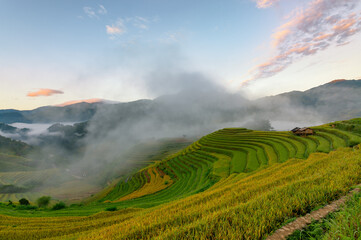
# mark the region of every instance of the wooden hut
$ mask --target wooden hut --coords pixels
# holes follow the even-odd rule
[[[290,131],[294,132],[292,133],[298,136],[305,136],[314,135],[315,133],[315,131],[313,129],[309,128],[299,128],[297,127],[295,128]]]

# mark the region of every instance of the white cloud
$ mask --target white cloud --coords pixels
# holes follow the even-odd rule
[[[126,28],[124,24],[124,22],[120,17],[115,23],[110,25],[106,25],[106,30],[107,34],[111,35],[111,38],[114,38],[115,36],[119,36],[125,33],[126,32]]]
[[[83,7],[83,10],[86,15],[90,18],[98,18],[99,20],[99,16],[97,14],[101,15],[105,15],[107,14],[107,10],[103,5],[99,5],[98,9],[95,9],[91,7],[87,6]]]
[[[107,14],[107,10],[103,5],[99,5],[98,13],[102,15],[103,15]]]
[[[93,9],[94,8],[89,7],[85,6],[87,7],[83,7],[84,13],[90,18],[98,18],[98,17]]]
[[[132,17],[126,18],[126,21],[132,24],[134,27],[145,30],[148,29],[148,24],[151,22],[146,18],[138,16],[135,16],[137,17]]]
[[[133,17],[119,18],[118,17],[117,21],[112,23],[105,26],[106,28],[106,32],[109,36],[110,34],[110,39],[114,39],[118,36],[128,33],[130,41],[128,42],[133,42],[134,40],[135,39],[140,37],[139,33],[141,33],[138,31],[148,30],[150,24],[154,21],[148,19],[144,17],[136,16]],[[136,30],[138,30],[137,34],[136,31]],[[136,33],[136,34],[132,34],[132,33]]]

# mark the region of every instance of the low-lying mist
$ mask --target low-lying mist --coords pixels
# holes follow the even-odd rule
[[[56,174],[41,184],[44,189],[59,186],[73,179],[81,180],[100,186],[123,175],[131,173],[134,169],[133,163],[128,161],[129,151],[142,151],[137,146],[143,143],[157,141],[163,139],[181,138],[191,142],[196,140],[202,136],[225,127],[243,127],[258,130],[288,130],[296,126],[321,124],[323,120],[318,113],[308,109],[291,105],[288,99],[278,100],[282,108],[274,108],[273,102],[262,100],[254,102],[247,99],[240,93],[231,93],[216,84],[212,80],[199,73],[186,72],[170,73],[154,73],[149,75],[148,90],[159,94],[169,92],[158,97],[153,100],[141,100],[125,103],[99,105],[94,115],[90,120],[80,123],[28,125],[20,124],[13,124],[19,128],[30,129],[26,135],[18,135],[20,139],[37,146],[37,151],[31,153],[28,157],[38,162],[38,169],[59,169],[63,174]],[[70,187],[69,192],[74,191]]]

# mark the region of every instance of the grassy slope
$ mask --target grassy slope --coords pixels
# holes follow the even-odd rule
[[[207,238],[224,239],[224,235],[231,239],[260,239],[270,232],[276,229],[287,219],[304,214],[315,207],[326,203],[346,193],[351,186],[359,182],[361,178],[361,150],[345,149],[335,151],[328,155],[323,153],[313,153],[308,160],[295,159],[247,174],[248,176],[237,175],[225,184],[221,181],[215,184],[210,190],[162,205],[145,209],[135,209],[129,208],[112,213],[102,213],[85,217],[27,218],[0,216],[0,236],[7,239],[35,239],[67,235],[84,239],[139,239],[144,238],[167,239],[203,239]]]
[[[148,208],[130,213],[129,218],[116,220],[125,223],[115,226],[118,232],[111,230],[101,230],[86,237],[106,236],[132,238],[161,235],[166,238],[209,237],[227,233],[230,238],[236,234],[256,239],[276,228],[287,218],[305,213],[316,204],[325,203],[346,192],[351,185],[359,182],[361,178],[359,151],[341,150],[328,155],[317,153],[306,161],[299,159],[306,159],[312,152],[319,151],[324,152],[361,142],[361,138],[358,134],[331,127],[327,125],[316,128],[317,134],[308,138],[296,137],[286,132],[269,132],[251,131],[244,129],[225,129],[209,134],[180,152],[152,165],[129,178],[121,181],[99,197],[97,201],[82,207],[73,207],[58,211],[15,211],[6,207],[0,207],[1,214],[22,216],[58,216],[87,215],[101,211],[108,207],[115,206],[119,209]],[[40,236],[72,233],[74,225],[68,224],[59,232],[47,230],[57,226],[44,222],[44,229],[31,233]],[[105,218],[101,220],[94,216],[80,218],[74,217],[74,222],[96,218],[95,228],[111,225],[110,219]],[[18,237],[26,233],[23,218],[12,218],[2,217],[9,223],[14,221],[24,227],[17,228]],[[136,198],[126,199],[127,194],[135,196],[143,192],[151,194],[141,194]],[[13,233],[8,226],[1,233]],[[77,231],[87,231],[86,225]],[[160,178],[171,179],[167,184]],[[33,221],[43,222],[45,218]],[[285,162],[291,158],[300,158],[292,160]],[[151,167],[155,172],[149,173]],[[63,221],[61,217],[55,221]],[[258,220],[257,224],[252,222]]]
[[[8,202],[8,200],[15,202],[22,198],[26,198],[33,202],[42,195],[51,195],[54,199],[67,200],[68,204],[78,202],[96,191],[100,191],[99,186],[84,179],[76,179],[63,170],[57,169],[53,169],[37,170],[34,166],[34,161],[28,159],[17,155],[12,149],[22,149],[27,145],[10,139],[4,138],[7,142],[13,148],[5,148],[5,146],[1,147],[13,155],[0,153],[0,185],[11,185],[24,188],[30,191],[12,193],[10,192],[0,192],[0,202]],[[137,145],[137,149],[132,149],[123,157],[133,164],[129,164],[132,169],[131,171],[135,172],[144,167],[180,150],[190,144],[189,140],[183,139],[165,139],[157,141],[150,141],[145,144],[141,144]],[[31,187],[48,181],[50,176],[53,177],[55,176],[67,178],[68,182],[60,185],[31,189]],[[114,173],[120,168],[115,166],[110,166],[107,174]],[[89,199],[89,201],[95,200],[98,195]],[[125,165],[123,158],[119,160]],[[126,173],[117,173],[120,175]],[[102,208],[97,211],[104,210]]]
[[[317,151],[325,152],[340,147],[347,146],[351,140],[361,142],[361,136],[350,132],[335,129],[325,125],[317,128],[317,135],[310,137],[298,137],[288,132],[267,132],[233,128],[220,130],[206,136],[179,152],[149,166],[155,169],[155,174],[148,180],[147,167],[131,176],[116,183],[114,187],[106,189],[93,197],[91,202],[82,208],[71,208],[55,212],[34,212],[31,216],[64,215],[89,215],[103,210],[107,207],[127,208],[131,207],[146,208],[166,203],[205,191],[219,181],[240,173],[244,174],[277,163],[283,162],[291,158],[299,158],[304,159],[311,153]],[[24,215],[28,213],[8,210],[5,214]],[[158,180],[163,177],[172,179],[166,184],[166,180],[162,181]],[[151,194],[136,194],[145,191]],[[162,172],[164,176],[157,176]],[[129,195],[139,197],[125,197]]]
[[[123,201],[120,207],[145,207],[157,205],[191,195],[195,193],[204,191],[221,179],[234,174],[251,172],[258,169],[275,163],[284,162],[288,159],[296,157],[305,159],[310,153],[318,151],[325,152],[341,147],[348,146],[351,141],[361,142],[361,138],[356,134],[355,134],[325,126],[316,128],[318,133],[314,136],[305,138],[301,137],[297,137],[288,132],[270,132],[252,131],[244,129],[223,129],[208,135],[202,138],[177,154],[151,166],[164,172],[173,179],[174,183],[165,190],[160,192],[154,192],[154,194],[129,201]],[[147,170],[145,169],[126,181],[120,181],[114,189],[99,201],[115,202],[127,195],[142,188],[146,182],[144,174]]]
[[[300,230],[295,231],[292,235],[287,238],[289,240],[304,240],[308,239],[319,240],[344,239],[361,239],[361,221],[360,223],[361,215],[361,194],[357,192],[351,199],[347,201],[345,206],[338,211],[330,214],[325,218],[320,221],[313,221],[307,228]]]

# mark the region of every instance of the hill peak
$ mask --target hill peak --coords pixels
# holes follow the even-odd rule
[[[55,106],[59,107],[63,107],[75,104],[82,103],[116,103],[118,102],[102,99],[98,98],[94,98],[92,99],[76,100],[68,101],[61,104],[55,105]]]
[[[335,83],[347,81],[346,79],[338,79],[334,80],[329,82],[330,83]]]

